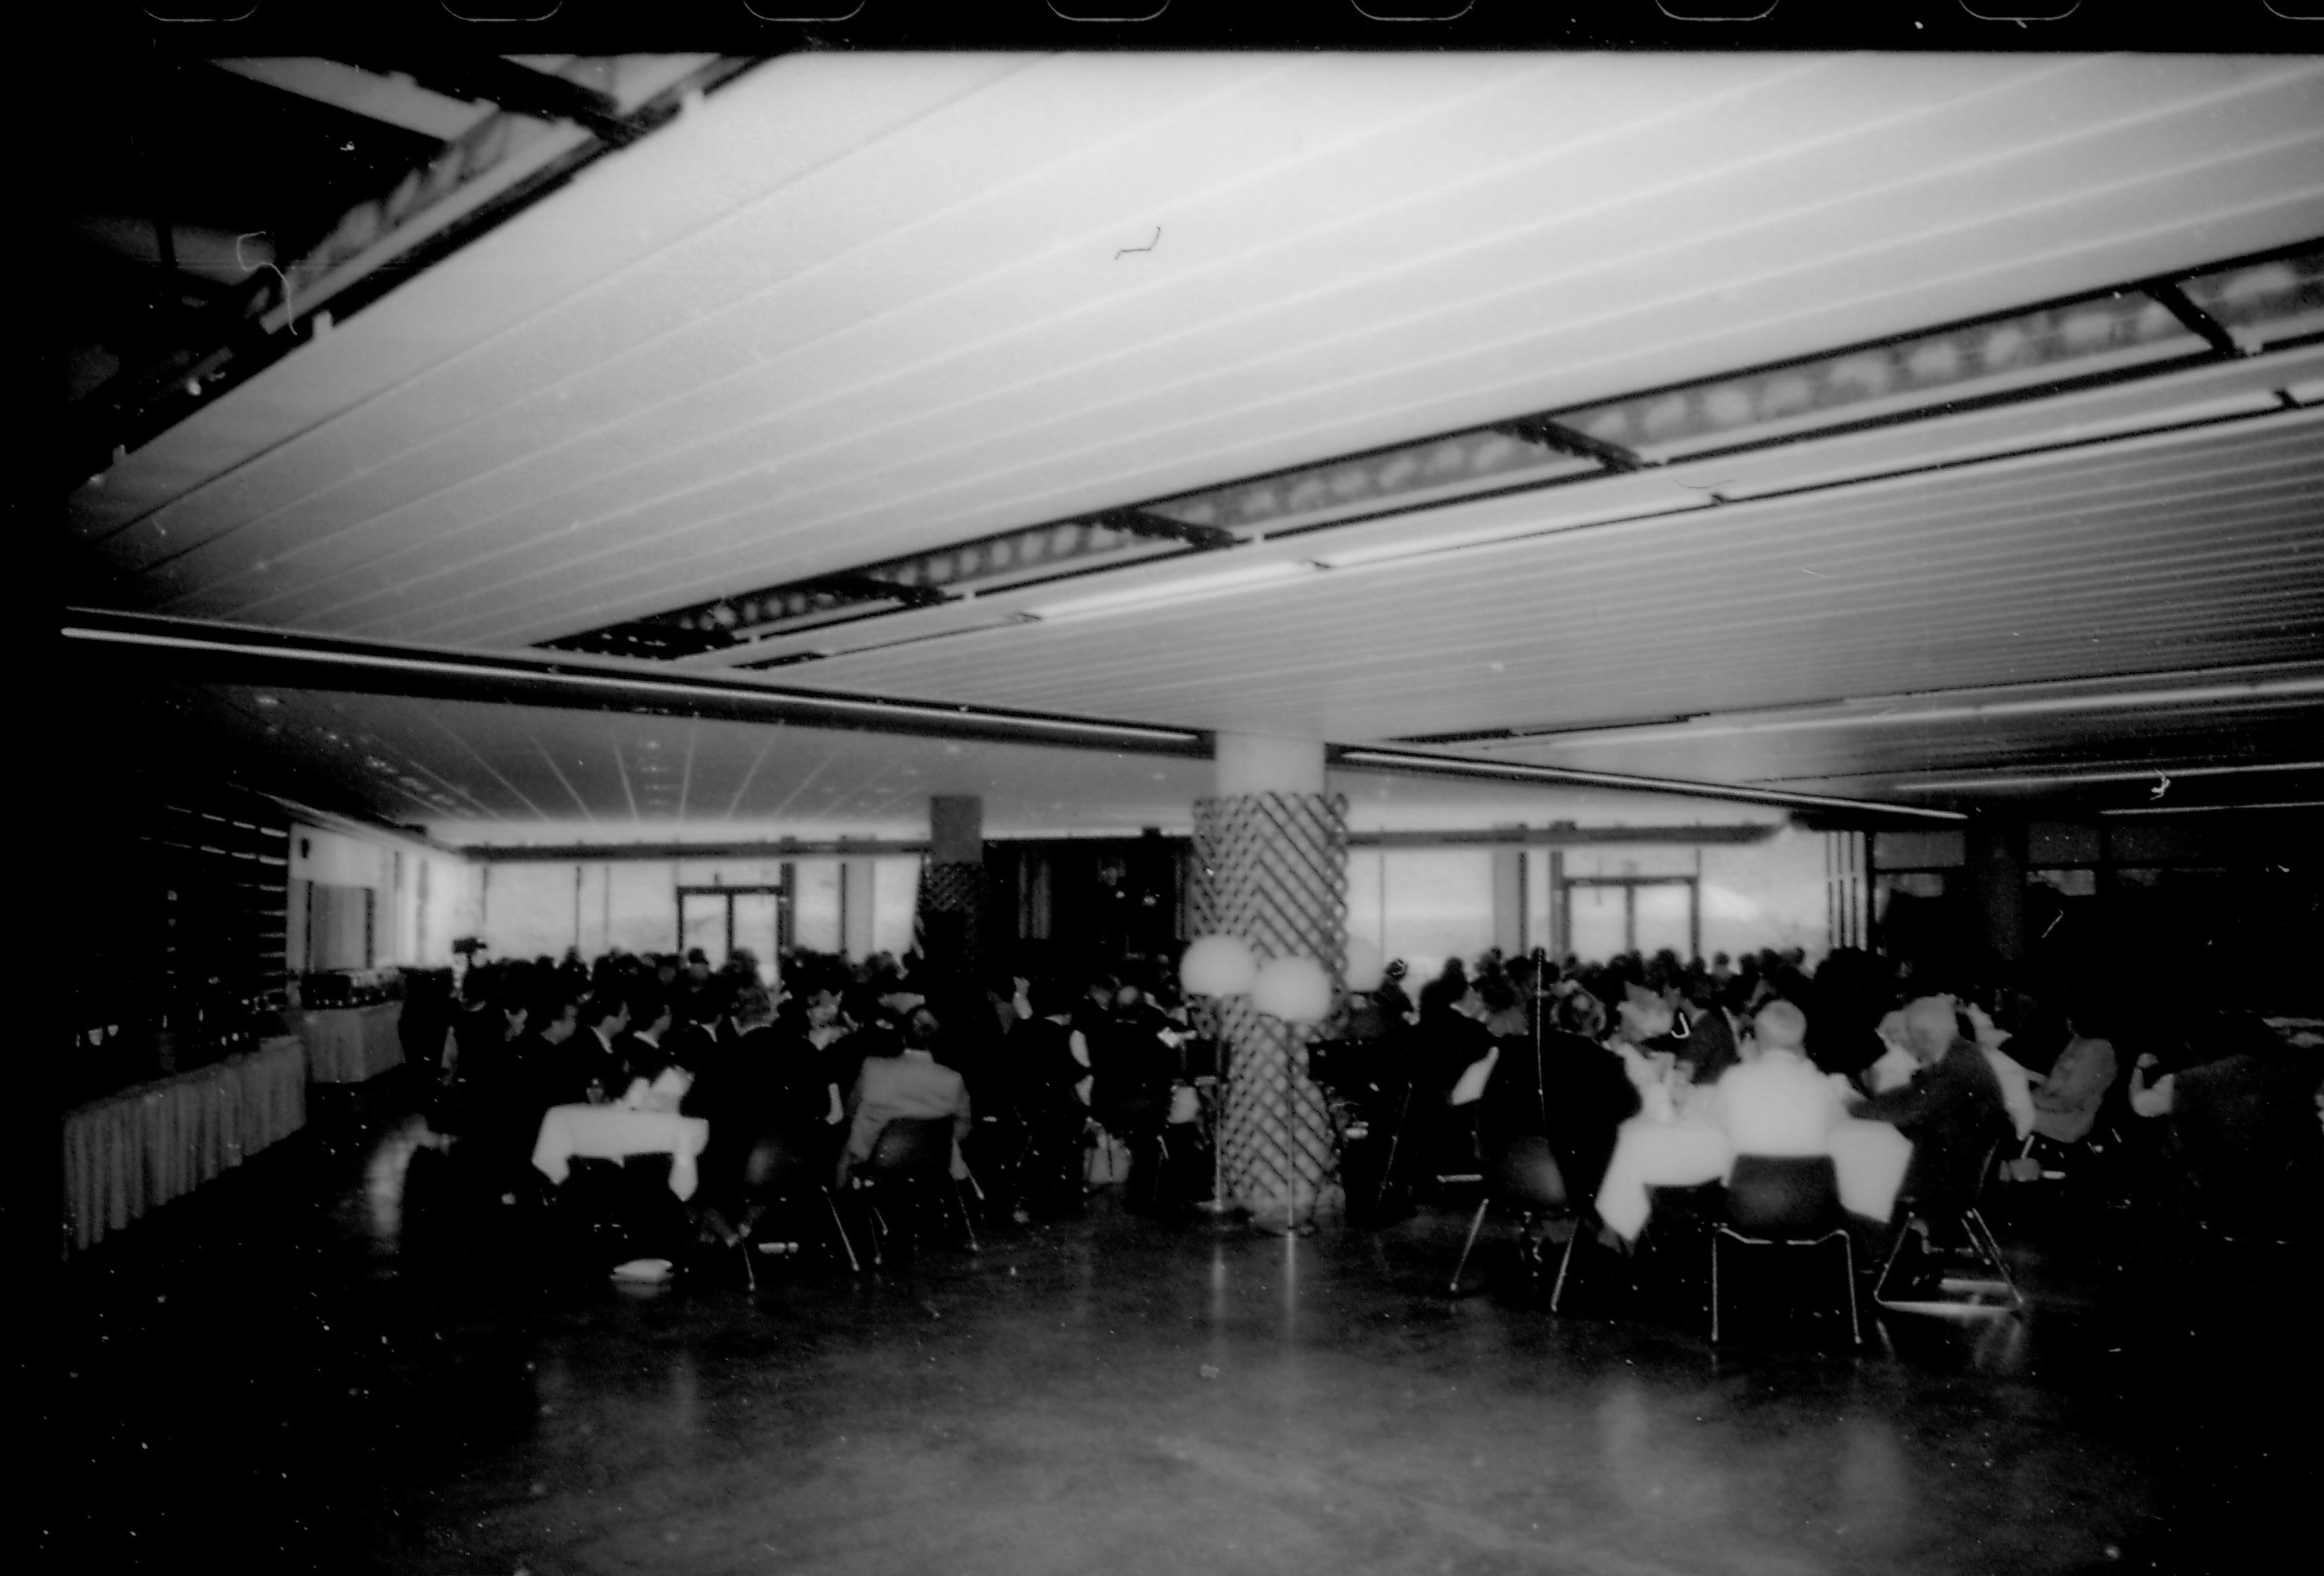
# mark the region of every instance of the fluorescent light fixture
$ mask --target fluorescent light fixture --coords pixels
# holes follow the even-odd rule
[[[2105,816],[2157,816],[2248,811],[2302,809],[2324,809],[2324,800],[2277,801],[2222,805],[2153,806],[2099,809],[2098,814]]]
[[[1371,767],[1442,774],[1614,788],[1628,791],[1671,794],[1801,808],[1821,808],[1894,815],[1948,822],[1966,821],[1965,813],[1927,807],[1681,779],[1667,779],[1498,761],[1467,760],[1413,752],[1343,748],[1332,757],[1332,764],[1345,767]]]
[[[1914,786],[1926,791],[1970,790],[1996,788],[2042,788],[2059,785],[2118,782],[2139,782],[2262,773],[2324,770],[2324,760],[2273,763],[2256,763],[2214,767],[2157,768],[2118,771],[2036,776],[1995,777],[1920,783]]]
[[[1720,737],[1835,729],[1987,720],[2006,717],[2163,708],[2324,695],[2324,676],[2207,685],[2184,688],[2049,696],[1911,708],[1911,697],[1849,699],[1812,714],[1731,722],[1531,733],[1482,743],[1505,747],[1548,740],[1568,748],[1692,741]],[[1894,707],[1872,712],[1861,709],[1874,706]]]
[[[1552,535],[1580,529],[1696,512],[1713,505],[1708,497],[1676,497],[1666,502],[1609,509],[1603,512],[1587,512],[1545,524],[1537,518],[1467,530],[1435,533],[1403,540],[1318,553],[1314,561],[1329,569],[1345,569]]]
[[[1043,622],[1062,622],[1176,605],[1242,593],[1317,574],[1323,566],[1299,559],[1277,559],[1211,574],[1165,581],[1028,608],[1028,616]]]

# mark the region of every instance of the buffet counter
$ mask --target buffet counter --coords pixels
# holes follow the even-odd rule
[[[286,1015],[307,1050],[312,1081],[320,1084],[364,1083],[405,1064],[399,1026],[405,1004],[397,1000],[356,1007],[315,1009]]]
[[[77,1108],[63,1117],[64,1239],[66,1252],[80,1250],[158,1206],[193,1190],[305,1126],[308,1055],[300,1037],[285,1035],[266,1039],[255,1049],[209,1065],[127,1089]]]

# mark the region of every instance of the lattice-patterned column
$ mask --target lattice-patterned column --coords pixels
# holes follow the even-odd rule
[[[1258,792],[1198,799],[1194,806],[1195,871],[1191,914],[1197,932],[1240,935],[1260,961],[1300,953],[1318,960],[1336,982],[1344,967],[1347,835],[1345,796],[1321,793]],[[1244,997],[1218,1001],[1226,1090],[1219,1138],[1226,1194],[1261,1220],[1298,1225],[1321,1206],[1334,1205],[1333,1131],[1326,1098],[1307,1076],[1305,1044],[1312,1027],[1289,1026],[1258,1012]]]
[[[973,976],[982,965],[980,933],[987,896],[986,877],[982,862],[982,801],[974,796],[934,796],[930,806],[931,843],[928,858],[923,862],[918,888],[914,930],[917,950],[942,968]]]

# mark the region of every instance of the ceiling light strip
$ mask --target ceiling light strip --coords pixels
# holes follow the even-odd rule
[[[265,643],[134,629],[68,624],[60,631],[65,639],[141,649],[181,650],[427,677],[527,683],[639,697],[659,696],[682,701],[718,700],[811,714],[797,720],[811,725],[816,714],[943,725],[966,732],[1007,731],[1029,742],[1102,741],[1185,752],[1207,751],[1207,738],[1198,732],[1010,713],[971,705],[946,706],[881,698],[858,698],[718,682],[576,672],[563,667],[399,654],[290,643]]]
[[[2105,772],[2070,773],[2043,776],[1994,777],[1915,783],[1915,788],[1930,791],[1974,791],[1997,788],[2045,788],[2058,785],[2168,781],[2172,779],[2307,770],[2324,770],[2324,760],[2282,762],[2256,762],[2225,766],[2156,767]],[[1900,779],[1910,774],[1891,774]]]
[[[2286,801],[2270,801],[2221,805],[2155,806],[2101,808],[2098,813],[2102,816],[2138,816],[2255,811],[2324,809],[2324,798]]]
[[[1654,723],[1563,729],[1511,730],[1485,739],[1428,741],[1517,746],[1547,740],[1577,748],[1857,727],[1894,726],[2129,709],[2150,710],[2192,705],[2216,705],[2324,695],[2324,676],[2209,684],[2176,690],[2157,689],[1985,702],[1903,710],[1912,696],[1861,698],[1826,703],[1815,709],[1723,721],[1712,716]]]
[[[1477,760],[1412,752],[1342,747],[1331,752],[1332,764],[1465,777],[1528,781],[1711,798],[1794,808],[1834,810],[1898,816],[1951,823],[1968,819],[1963,812],[1858,799],[1754,788],[1682,779],[1665,779],[1510,762]]]

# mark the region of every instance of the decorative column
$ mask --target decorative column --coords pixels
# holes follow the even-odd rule
[[[918,880],[914,929],[918,950],[936,969],[972,975],[982,966],[980,935],[986,897],[981,799],[978,796],[937,796],[930,799],[930,850]]]
[[[1347,899],[1346,799],[1324,791],[1323,751],[1320,742],[1223,734],[1217,739],[1216,796],[1195,800],[1191,912],[1195,931],[1240,937],[1260,962],[1297,954],[1314,958],[1337,985],[1344,968]],[[1225,1096],[1218,1136],[1225,1199],[1247,1209],[1261,1223],[1294,1229],[1306,1224],[1317,1208],[1338,1204],[1333,1137],[1327,1100],[1307,1074],[1305,1043],[1313,1027],[1288,1024],[1257,1011],[1247,996],[1216,1001]]]

